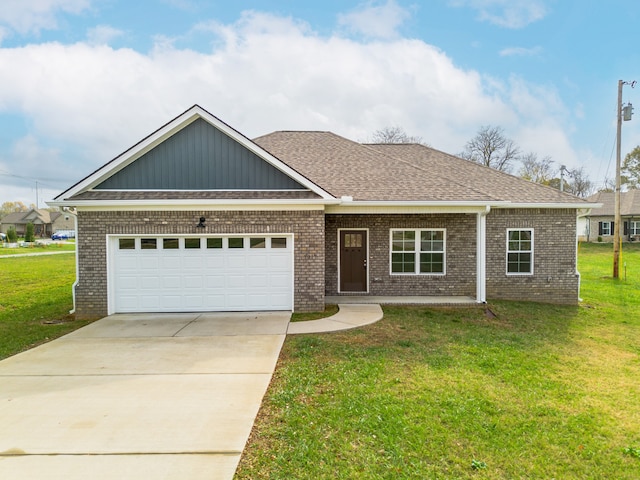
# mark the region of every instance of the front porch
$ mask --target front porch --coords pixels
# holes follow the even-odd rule
[[[392,305],[420,305],[443,306],[471,306],[480,304],[475,298],[468,296],[382,296],[360,295],[339,295],[337,296],[325,296],[325,304],[369,304]]]

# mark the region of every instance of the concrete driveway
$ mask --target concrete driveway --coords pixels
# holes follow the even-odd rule
[[[260,313],[150,314],[110,316],[57,340],[0,362],[0,478],[15,479],[210,479],[228,479],[232,478],[273,372],[286,334],[290,316],[288,312]]]

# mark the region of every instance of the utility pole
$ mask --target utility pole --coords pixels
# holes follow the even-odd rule
[[[620,237],[621,217],[620,207],[621,187],[621,136],[623,112],[622,101],[622,97],[623,85],[627,84],[634,88],[637,81],[627,82],[619,79],[618,86],[617,111],[617,135],[616,158],[616,177],[614,213],[614,237],[613,241],[614,245],[613,252],[613,278],[618,280],[619,276],[620,246],[621,241]],[[631,120],[632,109],[629,103],[625,108],[624,116],[626,120]]]

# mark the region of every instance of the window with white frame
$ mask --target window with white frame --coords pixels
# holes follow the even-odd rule
[[[533,229],[507,229],[507,274],[516,275],[525,275],[533,273]]]
[[[629,224],[629,234],[632,235],[640,235],[640,221],[630,221]]]
[[[446,250],[445,229],[392,229],[391,234],[390,269],[392,274],[432,274],[441,275],[445,274],[445,256]]]
[[[613,233],[613,222],[603,221],[604,222],[599,222],[599,235],[612,235]]]

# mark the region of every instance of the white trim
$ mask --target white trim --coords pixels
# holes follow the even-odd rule
[[[369,228],[338,228],[337,233],[337,269],[338,273],[337,282],[337,293],[368,294],[370,285],[370,260],[369,256],[370,248],[369,250],[370,235]],[[341,237],[340,235],[341,231],[366,231],[366,260],[367,264],[366,275],[366,290],[361,292],[350,291],[344,292],[341,291],[341,256],[340,258],[341,250]]]
[[[546,203],[542,202],[538,203],[518,203],[507,202],[503,203],[488,203],[494,208],[517,209],[532,209],[536,208],[547,209],[573,209],[596,208],[602,204],[582,202],[577,203]]]
[[[505,271],[507,276],[534,276],[534,228],[530,227],[525,227],[523,228],[507,228],[506,234],[505,257]],[[531,234],[531,248],[530,252],[531,258],[530,257],[531,271],[529,272],[508,272],[508,256],[510,252],[509,247],[509,233],[513,231],[529,231]],[[519,250],[517,251],[512,251],[513,252],[528,252],[524,250]]]
[[[477,247],[476,252],[476,299],[477,303],[486,303],[486,218],[491,209],[488,206],[486,210],[487,211],[478,213],[476,219],[476,243]]]
[[[91,189],[127,166],[158,145],[179,131],[201,118],[264,160],[272,166],[302,185],[325,199],[335,198],[323,189],[281,161],[237,131],[199,106],[194,106],[109,162],[55,198],[56,202],[72,197],[80,193]]]
[[[391,228],[389,232],[389,276],[410,276],[414,275],[423,276],[446,276],[447,260],[447,228]],[[420,256],[422,252],[421,247],[421,237],[420,233],[425,231],[439,231],[443,232],[443,272],[420,272]],[[393,253],[410,253],[412,252],[396,251],[393,250],[393,232],[399,232],[412,231],[416,234],[414,240],[414,248],[413,252],[415,256],[414,263],[414,272],[392,272],[392,259]],[[424,253],[433,253],[438,251],[427,251]]]
[[[186,200],[168,200],[135,201],[116,200],[110,201],[95,201],[97,200],[70,202],[47,202],[52,206],[73,206],[79,211],[176,211],[205,210],[228,211],[240,210],[245,211],[272,211],[295,210],[324,210],[327,202],[323,200],[278,200],[261,201],[251,200],[214,200],[196,201],[192,199]]]

